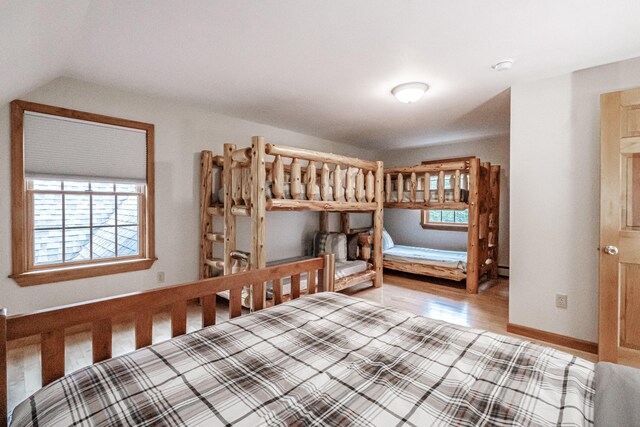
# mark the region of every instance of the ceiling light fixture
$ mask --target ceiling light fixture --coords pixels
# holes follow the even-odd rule
[[[503,71],[511,69],[513,65],[514,61],[511,59],[507,59],[500,61],[493,65],[491,68],[497,71]]]
[[[426,83],[418,82],[412,82],[410,83],[405,83],[397,86],[392,89],[391,92],[400,102],[405,103],[412,103],[416,102],[422,98],[429,87]]]

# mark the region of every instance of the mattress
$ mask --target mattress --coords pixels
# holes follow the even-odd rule
[[[561,351],[513,338],[442,322],[335,293],[318,293],[241,317],[78,370],[42,388],[14,410],[12,426],[143,425],[202,426],[233,425],[254,426],[277,425],[339,426],[440,425],[591,425],[594,417],[594,364]]]
[[[385,260],[407,263],[412,263],[453,268],[458,268],[466,272],[467,252],[442,250],[428,248],[398,245],[396,245],[382,252]]]
[[[349,276],[353,274],[360,273],[365,271],[369,268],[369,264],[363,260],[355,260],[351,261],[335,262],[335,279],[340,279]]]

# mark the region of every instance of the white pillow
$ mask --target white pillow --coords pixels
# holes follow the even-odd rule
[[[383,227],[382,236],[382,250],[385,251],[395,246],[395,245],[389,233]],[[373,235],[373,229],[372,227],[369,231],[369,235]]]
[[[394,247],[394,243],[389,233],[384,229],[383,228],[382,237],[382,250],[385,251],[393,247]]]

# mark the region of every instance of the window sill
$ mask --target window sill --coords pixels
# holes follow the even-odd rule
[[[78,266],[68,267],[63,267],[46,270],[36,270],[9,276],[13,279],[21,286],[30,286],[86,278],[150,269],[157,258],[145,258],[140,259],[121,261],[116,261]]]
[[[426,223],[422,223],[421,225],[423,229],[430,229],[448,231],[468,231],[468,224],[446,224]]]

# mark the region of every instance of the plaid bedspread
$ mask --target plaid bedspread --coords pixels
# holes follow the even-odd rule
[[[339,294],[321,293],[242,317],[82,369],[47,386],[18,406],[13,415],[13,426],[84,425],[204,426],[223,425],[255,426],[262,425],[349,425],[364,426],[591,425],[593,417],[594,364],[568,354],[520,340],[437,321]]]

